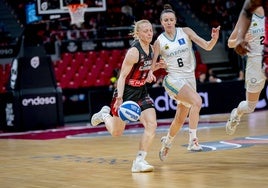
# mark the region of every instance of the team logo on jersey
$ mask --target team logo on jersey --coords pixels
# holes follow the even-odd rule
[[[182,45],[186,43],[184,39],[185,38],[182,38],[178,40],[179,44]]]
[[[165,50],[168,50],[169,48],[168,44],[167,43],[164,47]]]

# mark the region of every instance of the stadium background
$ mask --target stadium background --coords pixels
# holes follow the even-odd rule
[[[196,74],[198,78],[201,73],[211,74],[222,82],[212,82],[208,80],[204,83],[198,83],[198,90],[203,100],[202,114],[227,113],[245,97],[243,77],[241,80],[240,74],[244,67],[244,59],[236,55],[232,50],[227,48],[226,41],[236,21],[243,2],[242,0],[215,1],[205,0],[200,1],[172,0],[160,0],[156,1],[150,0],[126,0],[106,1],[106,11],[85,12],[85,21],[81,28],[70,24],[70,14],[64,14],[59,18],[52,19],[51,15],[39,15],[37,9],[37,2],[33,0],[24,0],[18,2],[14,0],[0,0],[0,28],[1,32],[0,43],[0,129],[13,131],[22,130],[50,128],[70,122],[88,121],[91,115],[102,106],[110,102],[112,92],[110,80],[119,69],[127,49],[132,40],[128,35],[133,21],[145,18],[154,23],[155,37],[162,31],[159,21],[159,15],[165,3],[170,3],[176,12],[179,26],[188,26],[195,30],[202,37],[209,39],[211,27],[221,25],[221,38],[211,53],[207,53],[197,47],[195,48],[197,63]],[[156,104],[158,118],[171,118],[174,114],[174,101],[170,100],[162,88],[149,85],[150,93]],[[57,103],[52,107],[43,107],[33,106],[29,110],[20,104],[25,96],[40,100],[41,96],[51,99],[56,99]],[[37,73],[27,72],[28,69],[23,62],[37,54],[43,58],[44,69]],[[268,90],[266,85],[260,99],[257,110],[268,109]],[[18,60],[18,69],[15,89],[11,87],[12,65],[14,65],[14,59]],[[29,8],[34,8],[37,14],[29,14]],[[11,127],[6,124],[13,120]],[[163,72],[159,71],[158,75],[159,79]],[[39,120],[33,121],[33,116]],[[8,104],[13,104],[9,109]],[[54,0],[50,2],[60,2]]]

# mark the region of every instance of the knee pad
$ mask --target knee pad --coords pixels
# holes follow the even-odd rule
[[[254,112],[255,109],[258,102],[259,101],[243,101],[239,104],[238,108],[240,112],[245,113],[250,113]]]

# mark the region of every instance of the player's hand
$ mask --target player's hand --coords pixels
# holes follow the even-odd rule
[[[154,75],[152,70],[150,70],[146,79],[146,82],[151,83],[156,81],[156,77]]]
[[[247,41],[243,40],[245,41],[243,41],[239,43],[238,44],[234,49],[237,54],[243,56],[247,54],[250,50],[250,48]]]
[[[164,59],[160,58],[161,59],[157,62],[156,63],[156,70],[160,69],[161,68],[166,69],[167,67],[167,65]]]
[[[212,28],[211,37],[211,38],[218,39],[219,37],[219,33],[221,26],[216,27],[218,28]]]
[[[115,111],[118,111],[119,108],[123,102],[123,101],[122,97],[116,97],[116,100],[113,107]]]

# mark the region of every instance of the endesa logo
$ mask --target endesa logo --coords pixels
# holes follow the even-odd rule
[[[53,96],[49,97],[42,97],[38,96],[34,98],[26,98],[22,100],[22,105],[25,106],[33,106],[46,105],[55,104],[56,102],[56,97]]]

